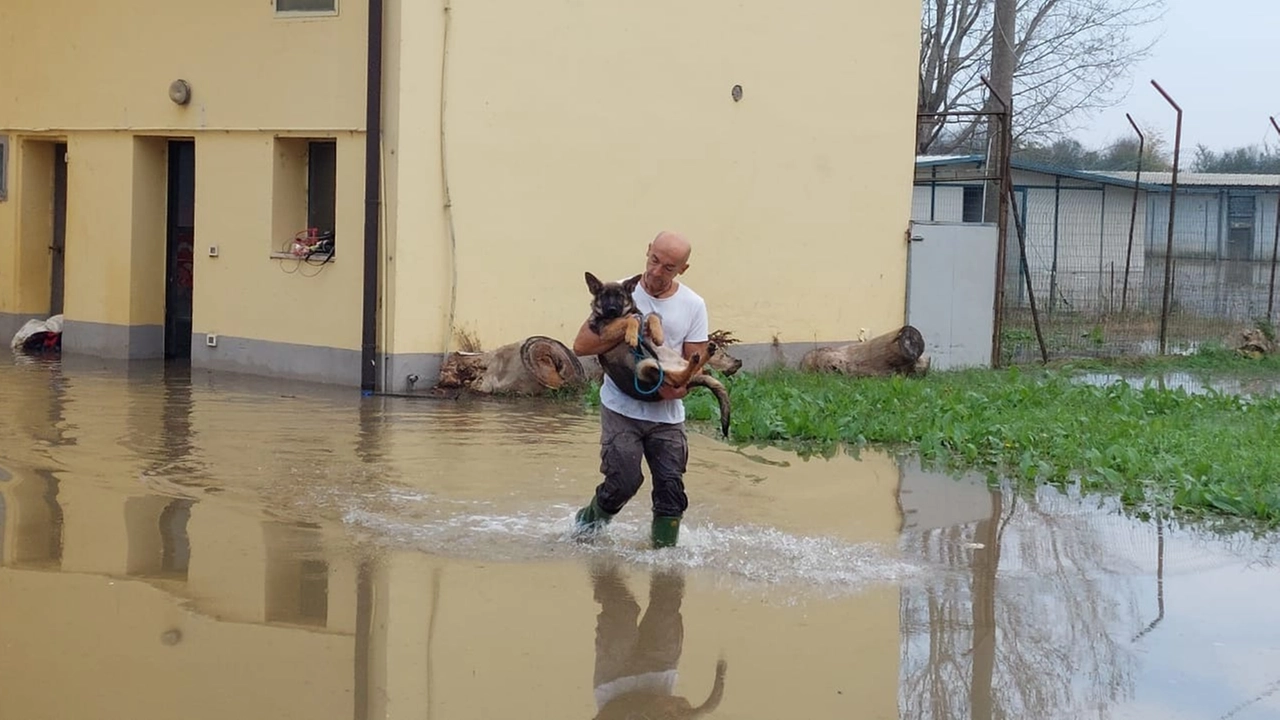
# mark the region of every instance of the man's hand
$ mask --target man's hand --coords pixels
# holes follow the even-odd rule
[[[659,388],[658,393],[662,399],[667,400],[681,399],[687,395],[690,389],[686,386],[674,387],[663,383]]]

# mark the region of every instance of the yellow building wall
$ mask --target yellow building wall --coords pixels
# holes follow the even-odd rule
[[[216,3],[175,3],[162,0],[131,0],[114,3],[48,2],[44,0],[8,0],[0,5],[0,82],[7,100],[0,108],[0,127],[21,131],[44,129],[92,129],[153,130],[362,129],[364,113],[366,2],[342,0],[338,17],[300,18],[275,17],[271,0],[227,0]],[[170,81],[185,78],[193,88],[191,104],[179,107],[167,98]]]
[[[13,0],[0,6],[0,83],[6,98],[0,105],[0,133],[7,133],[19,164],[30,141],[64,138],[69,146],[65,314],[67,320],[115,325],[162,325],[164,318],[167,138],[191,138],[196,145],[196,228],[194,332],[336,348],[359,349],[364,142],[366,2],[343,2],[336,17],[275,17],[271,1],[247,0],[196,5],[147,0],[90,4]],[[272,258],[304,224],[277,233],[272,221],[280,215],[272,194],[278,137],[332,138],[337,140],[336,259],[324,269]],[[48,253],[18,252],[48,246],[50,195],[48,169],[33,163],[11,170],[10,202],[0,203],[0,312],[41,314],[48,309]],[[191,83],[193,99],[184,107],[169,101],[168,84],[179,77]],[[208,256],[211,244],[219,247],[218,258]]]
[[[445,198],[443,165],[446,161],[441,133],[442,88],[444,73],[449,72],[443,52],[446,20],[443,3],[388,0],[385,7],[387,32],[384,48],[384,84],[386,88],[383,123],[385,221],[382,276],[383,332],[379,345],[385,354],[440,353],[450,348],[451,336],[450,308],[454,285],[452,260],[453,252]],[[494,248],[495,252],[506,252],[506,248]]]
[[[662,228],[685,230],[696,246],[686,281],[709,301],[712,326],[729,328],[746,342],[851,339],[863,326],[877,333],[902,324],[905,292],[905,230],[909,221],[920,8],[908,3],[775,5],[722,2],[660,3],[457,3],[452,7],[447,42],[438,11],[404,9],[401,67],[400,120],[432,118],[444,44],[444,151],[456,246],[448,271],[457,275],[455,323],[491,347],[541,332],[569,340],[588,311],[583,271],[617,278],[643,269],[645,244]],[[413,290],[397,288],[396,347],[438,351],[440,288],[420,282]],[[399,132],[399,164],[433,168],[439,152],[430,122]],[[404,223],[396,240],[399,261],[438,262],[448,255],[432,247],[409,258]],[[426,209],[415,217],[414,230],[447,236],[447,224]],[[744,87],[740,103],[730,97],[735,83]],[[437,19],[410,22],[410,12]],[[421,196],[441,203],[430,189]]]
[[[542,333],[570,340],[587,311],[584,271],[617,278],[641,270],[645,243],[662,228],[683,230],[696,245],[687,282],[708,300],[713,327],[727,328],[746,343],[835,341],[901,325],[905,300],[905,231],[910,211],[919,8],[908,4],[769,7],[727,2],[625,4],[423,3],[386,0],[380,348],[387,355],[437,354],[454,349],[455,330],[469,331],[487,348]],[[146,0],[84,6],[15,0],[0,8],[0,84],[13,101],[0,106],[0,130],[14,137],[65,136],[70,145],[66,315],[68,320],[152,326],[163,322],[163,228],[155,226],[159,136],[188,137],[196,141],[196,231],[194,332],[352,351],[361,345],[366,3],[343,2],[338,17],[283,19],[263,0],[189,6]],[[277,206],[287,196],[276,179],[281,137],[332,137],[338,141],[337,258],[322,270],[267,256],[288,242]],[[22,220],[13,202],[0,204],[0,274],[11,268]],[[193,101],[183,108],[169,101],[166,87],[177,77],[192,83]],[[20,309],[16,290],[1,290],[0,311],[38,311],[36,298]],[[29,294],[48,294],[46,277]]]
[[[196,140],[196,242],[193,331],[318,346],[356,349],[360,347],[363,203],[363,134],[343,133],[337,137],[336,225],[337,252],[333,262],[323,266],[307,264],[295,259],[270,259],[270,253],[284,251],[302,224],[282,236],[271,231],[276,224],[277,206],[288,199],[273,195],[281,146],[277,138],[290,139],[291,134],[204,134]],[[207,255],[210,245],[218,246],[217,258]]]

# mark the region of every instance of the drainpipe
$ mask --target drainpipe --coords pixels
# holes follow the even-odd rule
[[[378,272],[380,189],[380,146],[382,83],[383,0],[368,0],[368,36],[365,171],[365,216],[363,252],[363,284],[361,382],[362,393],[371,394],[375,391],[378,374],[376,337],[379,276]]]

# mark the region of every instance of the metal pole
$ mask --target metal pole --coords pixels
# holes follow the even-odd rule
[[[1277,262],[1277,255],[1280,250],[1280,195],[1277,195],[1277,210],[1275,228],[1275,236],[1273,242],[1273,254],[1270,271],[1270,276],[1267,319],[1269,324],[1274,326],[1273,313],[1275,290],[1275,285]],[[1278,133],[1280,133],[1280,126],[1273,115],[1270,119],[1271,123]]]
[[[1041,353],[1043,363],[1048,364],[1048,354],[1041,327],[1031,279],[1029,273],[1024,270],[1023,274],[1025,280],[1035,333]],[[1013,212],[1018,239],[1021,261],[1025,270],[1027,266],[1025,235],[1025,227],[1014,196],[1013,188],[1010,186],[1008,190],[1008,198],[1013,207]]]
[[[1053,251],[1050,272],[1050,284],[1048,304],[1048,312],[1052,315],[1057,299],[1057,281],[1059,246],[1060,208],[1061,175],[1055,175],[1054,203]]]
[[[1000,183],[997,215],[997,230],[998,240],[995,281],[992,347],[992,365],[997,368],[1001,365],[1001,335],[1003,330],[1005,283],[1005,269],[1008,226],[1008,204],[1009,196],[1012,192],[1011,171],[1011,147],[1012,139],[1011,122],[1012,118],[1011,105],[995,90],[984,76],[980,76],[992,96],[1002,107],[1000,127],[1000,151],[999,155]]]
[[[1175,213],[1183,112],[1181,108],[1154,79],[1150,82],[1175,110],[1177,114],[1169,210],[1168,228],[1165,261],[1164,288],[1162,299],[1159,339],[1159,354],[1166,355],[1167,341],[1167,327],[1172,285],[1172,250],[1176,215]]]
[[[1127,309],[1127,292],[1129,281],[1132,249],[1136,220],[1136,214],[1145,142],[1145,138],[1130,114],[1126,113],[1126,117],[1139,138],[1139,144],[1137,164],[1137,170],[1134,183],[1130,225],[1123,283],[1122,302],[1121,313],[1125,313]]]

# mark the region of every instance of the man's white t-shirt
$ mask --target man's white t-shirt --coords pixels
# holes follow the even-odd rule
[[[681,282],[675,294],[667,298],[657,299],[650,296],[639,283],[633,292],[633,298],[638,309],[643,313],[657,312],[660,316],[664,337],[664,345],[681,354],[684,342],[704,342],[708,340],[708,318],[705,301],[686,285]],[[647,401],[638,400],[623,393],[606,373],[600,391],[601,404],[613,411],[634,419],[666,423],[679,423],[685,420],[683,399]]]

